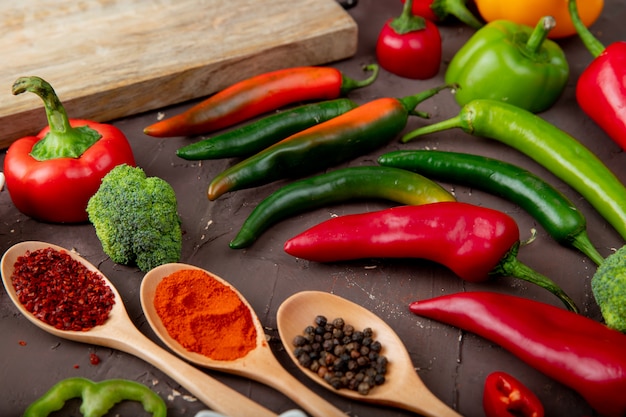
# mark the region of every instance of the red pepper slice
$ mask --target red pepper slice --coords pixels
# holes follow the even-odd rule
[[[483,407],[486,417],[544,417],[544,409],[542,404],[536,395],[525,385],[508,373],[501,371],[497,371],[488,375],[485,381],[483,400]]]
[[[410,311],[420,316],[436,320],[478,335],[499,345],[539,371],[576,391],[601,415],[607,417],[623,417],[626,413],[626,341],[625,335],[594,320],[548,304],[522,297],[493,292],[475,291],[446,295],[410,303]]]
[[[38,77],[21,77],[14,83],[13,94],[19,94],[28,91],[38,95],[43,99],[49,125],[34,136],[27,136],[12,143],[5,156],[4,167],[7,189],[16,208],[26,215],[48,222],[69,223],[83,222],[88,219],[86,208],[89,198],[98,190],[101,180],[112,168],[123,163],[134,166],[135,161],[131,147],[123,133],[114,126],[85,120],[69,119],[66,112],[50,84]]]
[[[278,70],[258,75],[236,83],[213,95],[180,114],[153,124],[144,129],[145,134],[156,137],[190,136],[207,133],[231,126],[257,116],[290,104],[314,100],[325,100],[338,98],[352,90],[370,85],[376,78],[378,73],[378,65],[369,65],[364,68],[374,73],[368,78],[361,81],[356,81],[345,76],[337,69],[330,67],[296,67]]]
[[[519,229],[514,219],[500,211],[461,202],[437,202],[423,205],[400,206],[373,212],[348,215],[329,219],[288,240],[283,249],[290,255],[311,261],[326,262],[373,258],[416,258],[427,259],[447,266],[461,278],[470,282],[482,282],[496,276],[511,276],[531,282],[544,288],[556,295],[570,310],[577,311],[575,304],[553,281],[531,269],[516,259],[519,243]]]
[[[593,35],[583,23],[580,18],[575,0],[569,0],[569,11],[575,28],[586,47],[595,58],[579,77],[576,87],[576,97],[580,107],[588,116],[606,132],[608,136],[626,151],[626,81],[626,41],[615,42],[605,48]]]

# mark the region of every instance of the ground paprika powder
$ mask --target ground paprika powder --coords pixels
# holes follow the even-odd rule
[[[169,335],[189,351],[204,355],[214,360],[228,361],[240,358],[256,347],[257,335],[253,317],[248,306],[233,289],[201,270],[187,269],[177,271],[162,279],[156,287],[154,302],[156,311]]]

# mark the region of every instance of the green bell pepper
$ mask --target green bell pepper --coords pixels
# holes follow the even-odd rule
[[[456,101],[462,106],[475,99],[485,99],[500,100],[536,113],[546,110],[558,99],[565,87],[569,74],[569,66],[564,53],[558,44],[545,38],[556,23],[552,16],[542,17],[534,29],[528,26],[504,20],[493,21],[477,31],[455,55],[451,61],[445,75],[446,82],[458,84],[460,88],[454,92]]]
[[[29,406],[22,417],[45,417],[54,412],[62,409],[67,401],[74,398],[82,398],[80,410],[84,417],[103,417],[116,404],[124,400],[136,401],[141,403],[146,411],[152,413],[153,417],[167,417],[167,408],[163,399],[149,388],[144,385],[134,381],[122,379],[112,379],[99,382],[94,382],[88,379],[79,377],[73,377],[60,381],[41,397]]]

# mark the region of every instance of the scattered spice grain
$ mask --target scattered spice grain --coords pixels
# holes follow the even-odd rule
[[[113,293],[100,274],[90,270],[80,262],[74,259],[65,251],[61,251],[51,248],[46,248],[33,251],[28,251],[16,260],[12,277],[12,283],[21,304],[38,319],[61,330],[70,331],[86,331],[105,322],[115,302]]]
[[[188,350],[208,357],[214,360],[227,361],[239,359],[257,346],[257,334],[251,311],[233,289],[201,270],[188,269],[177,271],[162,279],[156,287],[154,302],[157,313],[170,336]]]

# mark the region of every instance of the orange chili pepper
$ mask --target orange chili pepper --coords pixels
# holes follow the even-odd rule
[[[285,178],[302,176],[325,169],[377,149],[387,143],[405,128],[409,115],[428,117],[425,113],[415,110],[417,105],[448,86],[440,86],[409,97],[399,98],[381,98],[371,101],[341,115],[295,134],[232,166],[215,177],[210,184],[208,190],[208,200],[215,200],[224,193],[258,186]]]
[[[378,73],[378,65],[369,65],[364,68],[374,73],[368,78],[359,82],[345,76],[338,70],[330,67],[298,67],[283,69],[262,74],[240,81],[213,95],[182,113],[160,121],[145,128],[143,133],[156,137],[188,136],[206,133],[225,128],[287,105],[304,101],[334,99],[346,94],[352,90],[370,85],[376,78]]]
[[[571,36],[577,34],[568,11],[568,2],[564,0],[510,0],[506,1],[498,0],[475,0],[476,6],[483,19],[489,22],[496,20],[507,20],[533,27],[544,16],[552,16],[557,22],[556,27],[550,31],[548,37],[553,39]],[[577,0],[577,6],[584,25],[588,27],[595,22],[603,10],[604,0]]]

